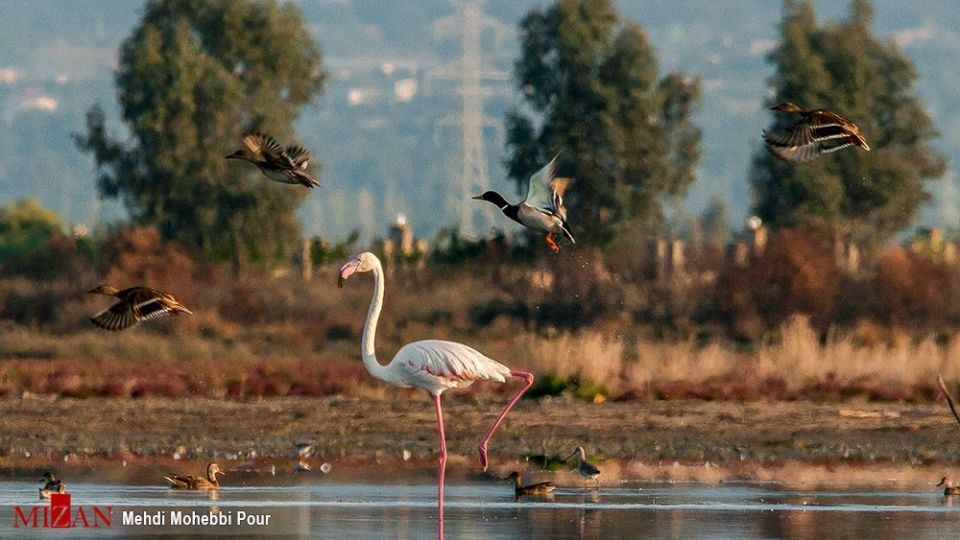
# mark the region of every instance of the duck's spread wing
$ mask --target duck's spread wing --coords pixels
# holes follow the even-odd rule
[[[529,178],[528,183],[527,195],[523,202],[534,207],[552,211],[554,207],[554,195],[553,186],[556,167],[556,163],[558,156],[556,156],[545,166]]]
[[[766,147],[771,153],[780,158],[788,161],[801,162],[810,161],[819,155],[818,149],[815,143],[814,136],[810,125],[804,123],[790,128],[764,131],[763,136]]]
[[[112,331],[121,330],[131,326],[139,322],[132,305],[124,300],[115,304],[109,308],[91,317],[91,322],[100,328]]]
[[[825,111],[818,111],[808,117],[806,121],[789,128],[764,131],[764,139],[767,149],[776,156],[788,161],[803,162],[812,160],[822,154],[833,152],[859,144],[868,150],[868,147],[854,124],[838,114]]]
[[[290,161],[299,169],[304,170],[308,167],[310,159],[310,151],[301,145],[297,145],[288,147],[285,152]]]
[[[253,132],[244,134],[243,141],[249,150],[256,156],[262,160],[273,161],[281,159],[284,153],[283,149],[277,141],[270,136],[260,133]]]
[[[134,311],[137,316],[139,321],[147,321],[159,318],[170,314],[173,310],[163,298],[159,297],[155,297],[146,300],[134,306]]]

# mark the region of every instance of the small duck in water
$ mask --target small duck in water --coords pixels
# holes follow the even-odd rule
[[[522,496],[535,496],[548,497],[552,496],[553,492],[557,486],[551,482],[543,482],[522,486],[522,477],[520,472],[513,471],[504,480],[513,480],[515,484],[515,496],[518,500]]]
[[[164,477],[169,484],[171,489],[184,490],[216,490],[220,487],[216,475],[225,475],[217,463],[210,463],[207,467],[207,473],[206,478],[194,475],[172,475],[168,477]]]
[[[48,471],[43,474],[42,481],[46,481],[46,484],[41,488],[39,488],[39,495],[41,500],[45,500],[50,499],[52,494],[56,493],[61,494],[67,493],[65,484],[55,476],[53,472]]]

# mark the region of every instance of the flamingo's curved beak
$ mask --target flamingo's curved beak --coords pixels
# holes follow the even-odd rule
[[[944,478],[940,479],[942,480],[934,487],[939,487],[945,484],[946,480],[947,480],[945,476]]]
[[[338,287],[342,288],[345,280],[351,275],[356,272],[359,266],[360,262],[358,259],[352,259],[342,266],[339,272],[338,283]]]

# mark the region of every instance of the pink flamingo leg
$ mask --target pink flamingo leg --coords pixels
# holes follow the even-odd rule
[[[447,459],[447,455],[444,426],[442,414],[441,401],[440,395],[433,395],[436,412],[440,445],[439,470],[438,497],[438,509],[439,515],[438,519],[439,525],[439,538],[443,539],[443,516],[444,494],[445,466]]]
[[[534,377],[531,373],[520,371],[511,371],[510,375],[513,377],[521,377],[526,381],[524,386],[522,387],[505,407],[497,419],[484,437],[479,446],[479,460],[483,470],[486,471],[488,466],[487,452],[488,444],[495,431],[502,422],[507,414],[524,393],[528,390],[533,383]]]

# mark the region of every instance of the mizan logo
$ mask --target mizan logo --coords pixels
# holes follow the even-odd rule
[[[14,528],[26,527],[33,528],[106,528],[112,526],[112,506],[91,506],[85,510],[83,506],[72,507],[70,494],[55,493],[51,495],[51,503],[49,507],[43,506],[33,506],[27,513],[19,506],[14,506]]]

